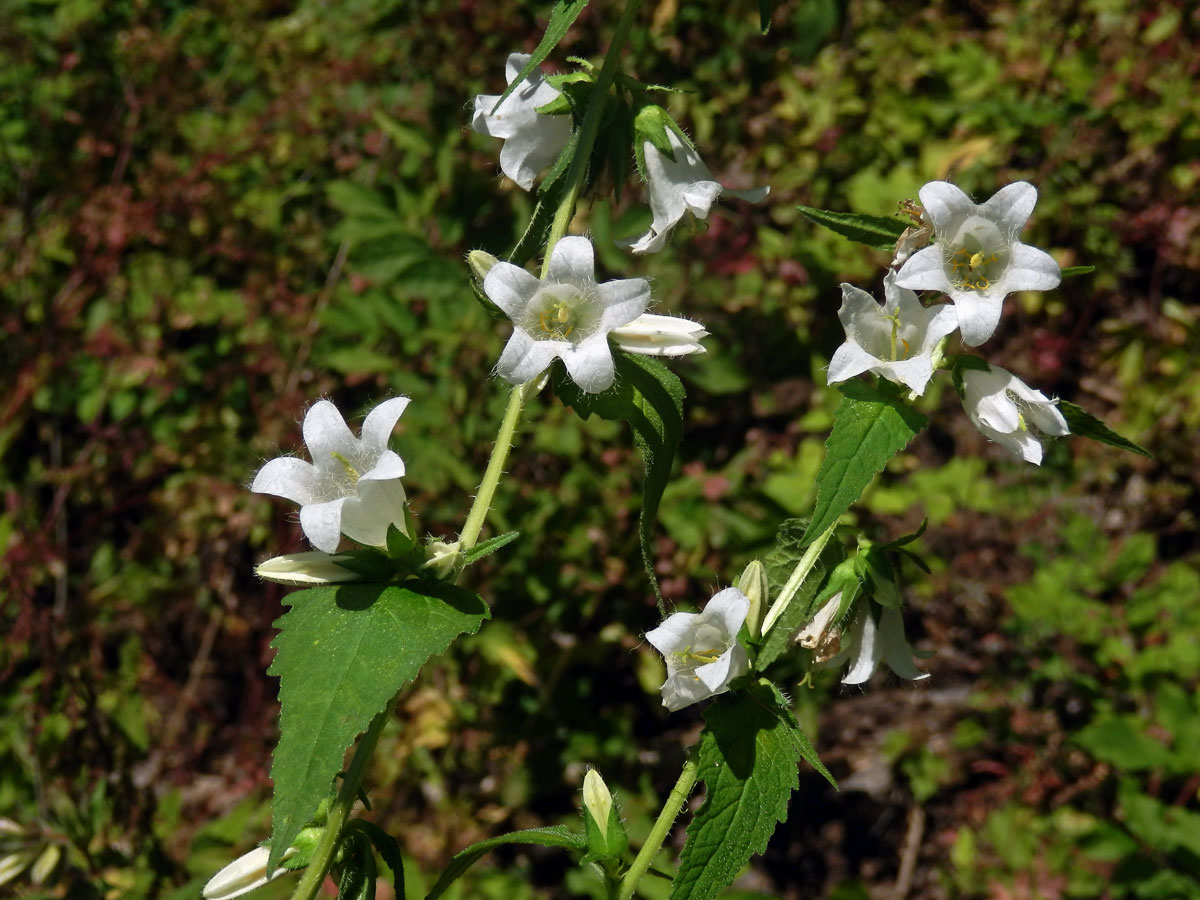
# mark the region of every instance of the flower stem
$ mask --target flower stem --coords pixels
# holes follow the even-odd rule
[[[641,4],[641,0],[627,0],[595,85],[592,98],[580,129],[579,141],[566,176],[566,190],[556,212],[550,231],[542,267],[541,278],[546,277],[552,250],[559,239],[565,235],[573,215],[578,195],[584,180],[599,127],[605,99],[609,87],[616,75],[617,63],[621,50],[629,35]]]
[[[677,781],[658,816],[646,841],[637,855],[632,865],[621,881],[617,894],[617,900],[631,900],[641,878],[647,871],[666,838],[683,804],[690,794],[698,775],[698,756],[694,750],[685,763]]]
[[[532,394],[541,378],[513,387],[491,456],[460,536],[460,550],[465,553],[476,544],[504,468],[505,463],[513,442],[527,391]]]
[[[329,812],[325,828],[313,856],[293,894],[292,900],[314,900],[322,886],[335,858],[343,829],[349,818],[352,808],[358,797],[368,764],[384,727],[389,719],[395,702],[395,698],[375,717],[356,747],[352,760]]]
[[[821,553],[831,537],[837,524],[836,520],[808,547],[771,607],[762,627],[762,634],[765,635],[773,625],[782,615],[814,567]]]

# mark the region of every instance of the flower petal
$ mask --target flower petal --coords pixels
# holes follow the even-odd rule
[[[933,245],[916,252],[907,260],[896,275],[895,283],[898,287],[914,290],[933,290],[948,293],[951,289],[951,284],[945,270],[941,246]]]
[[[302,429],[304,440],[315,466],[322,470],[335,466],[340,468],[340,464],[332,457],[335,453],[347,458],[356,456],[360,444],[346,424],[344,418],[333,403],[327,400],[320,400],[309,409],[304,418]]]
[[[922,672],[914,666],[912,649],[906,638],[902,616],[899,610],[891,607],[884,607],[881,613],[878,630],[878,640],[881,647],[883,659],[894,673],[900,677],[910,680],[921,680],[929,677],[929,673]]]
[[[529,302],[541,287],[541,281],[524,269],[507,262],[497,262],[489,271],[484,280],[484,292],[506,315],[515,320],[523,313]]]
[[[402,533],[406,533],[404,510],[406,496],[400,479],[385,481],[373,481],[359,480],[358,485],[358,495],[347,499],[341,513],[341,532],[353,540],[368,546],[385,546],[388,526],[395,525]]]
[[[999,291],[987,294],[970,291],[952,291],[951,295],[957,314],[957,319],[963,342],[970,347],[978,346],[992,337],[998,325],[1001,316],[1004,294]]]
[[[359,484],[365,481],[381,481],[399,479],[405,475],[405,465],[402,459],[395,453],[389,450],[385,450],[375,459],[373,467],[360,475]]]
[[[580,236],[567,236],[560,239],[553,247],[546,273],[545,281],[571,284],[581,288],[595,284],[595,273],[594,252],[592,244],[588,238]]]
[[[655,356],[678,356],[693,353],[703,353],[707,350],[699,341],[709,333],[700,324],[681,317],[657,315],[643,313],[626,325],[615,328],[609,335],[623,351]]]
[[[365,448],[375,452],[386,451],[389,438],[397,422],[411,400],[406,397],[396,397],[382,402],[371,410],[364,421],[360,433],[362,442]],[[399,475],[403,475],[403,463]]]
[[[944,181],[936,181],[925,184],[919,191],[920,200],[925,209],[925,216],[939,238],[944,235],[949,236],[956,228],[957,223],[963,218],[974,213],[977,207],[966,194],[955,185]]]
[[[342,509],[348,498],[342,497],[328,502],[308,504],[302,507],[300,513],[300,520],[302,531],[313,546],[328,553],[336,552],[341,537]]]
[[[1016,236],[1024,227],[1032,212],[1037,200],[1037,190],[1031,183],[1021,181],[1010,184],[1002,188],[986,201],[978,206],[978,214],[990,219],[1011,236]]]
[[[607,339],[607,333],[601,332],[575,345],[570,345],[559,353],[572,380],[586,393],[598,393],[610,388],[615,378],[615,365]]]
[[[882,655],[882,648],[876,638],[876,625],[868,603],[863,604],[853,625],[854,633],[850,649],[851,667],[843,678],[841,683],[855,685],[863,683],[874,674]]]
[[[646,279],[635,278],[610,281],[596,286],[596,291],[605,307],[601,316],[599,329],[606,333],[617,327],[629,324],[643,314],[651,299],[650,286]]]
[[[710,599],[702,614],[703,620],[707,622],[720,621],[728,639],[734,639],[745,620],[750,606],[749,600],[739,588],[730,587],[719,592]]]
[[[250,487],[252,492],[269,494],[285,498],[302,505],[314,502],[317,498],[316,488],[319,477],[318,470],[310,463],[294,457],[282,457],[267,462],[256,475]]]
[[[1014,243],[1010,249],[1010,260],[1001,281],[1003,289],[1007,292],[1026,290],[1049,290],[1058,286],[1061,281],[1061,270],[1057,263],[1050,255],[1039,249],[1020,243]]]
[[[684,651],[690,644],[690,636],[694,628],[694,622],[700,615],[693,613],[674,613],[665,619],[659,626],[645,634],[645,639],[661,653],[666,657]]]
[[[535,341],[521,329],[515,329],[506,346],[497,365],[497,373],[511,384],[524,384],[539,376],[564,349],[570,347],[569,341]]]
[[[919,396],[923,394],[933,374],[932,362],[929,354],[922,354],[906,360],[886,361],[876,367],[876,372],[891,381],[905,385],[915,394]]]
[[[868,353],[852,341],[847,341],[836,350],[832,358],[827,371],[827,384],[833,384],[841,382],[870,370],[874,366],[879,363],[878,359]]]

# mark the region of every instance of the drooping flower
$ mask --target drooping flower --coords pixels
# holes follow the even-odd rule
[[[1068,423],[1056,407],[1057,401],[1030,387],[1005,369],[990,365],[988,370],[967,370],[963,372],[964,407],[973,423],[988,439],[1000,444],[1028,462],[1039,466],[1043,455],[1041,441],[1033,428],[1045,435],[1062,436],[1069,433]]]
[[[1037,201],[1037,190],[1026,181],[1007,185],[982,204],[975,204],[957,186],[936,180],[923,186],[919,193],[926,218],[935,231],[935,243],[911,255],[898,272],[896,284],[911,290],[929,289],[948,293],[955,305],[963,341],[970,346],[978,346],[992,336],[999,321],[1004,298],[1011,292],[1025,290],[1049,290],[1060,284],[1060,267],[1046,252],[1023,244],[1018,238]]]
[[[689,211],[699,219],[706,219],[714,201],[723,194],[758,203],[768,195],[770,186],[748,190],[734,190],[726,188],[716,181],[693,146],[671,127],[665,127],[665,134],[674,155],[672,159],[654,146],[650,140],[643,141],[644,166],[653,218],[649,231],[639,239],[622,242],[636,254],[657,252],[665,246],[667,235]]]
[[[831,385],[868,371],[906,386],[917,395],[923,393],[933,373],[932,353],[938,342],[959,326],[954,306],[944,304],[927,308],[922,305],[914,292],[896,286],[896,274],[890,270],[884,279],[885,303],[881,306],[867,293],[848,284],[842,284],[843,301],[838,314],[848,339],[833,355],[826,379]]]
[[[313,460],[312,464],[290,456],[269,461],[255,476],[250,490],[284,497],[301,505],[300,524],[305,535],[314,547],[331,554],[336,551],[342,534],[365,545],[385,546],[389,524],[406,533],[404,513],[406,498],[400,479],[406,471],[402,459],[386,446],[391,432],[410,399],[394,398],[377,405],[364,420],[360,439],[353,436],[337,408],[330,401],[320,400],[307,411],[302,428],[304,440]]]
[[[611,336],[616,345],[623,350],[644,355],[672,357],[707,352],[700,341],[709,334],[700,324],[681,317],[644,313],[626,325],[613,329]]]
[[[232,900],[256,889],[283,875],[288,874],[289,870],[281,867],[275,869],[270,878],[266,877],[266,868],[270,852],[269,847],[257,847],[228,864],[209,880],[203,889],[202,895],[207,900]],[[298,851],[292,846],[282,855],[285,861]]]
[[[662,687],[663,705],[674,711],[726,691],[731,680],[749,671],[749,660],[746,651],[737,641],[737,635],[749,611],[749,599],[737,588],[727,588],[714,596],[700,614],[675,613],[667,617],[658,627],[646,634],[647,641],[663,654],[667,667],[667,677]]]
[[[929,673],[923,673],[914,666],[912,648],[906,639],[902,615],[897,608],[881,607],[877,624],[870,601],[861,604],[849,628],[850,643],[844,652],[850,663],[849,669],[841,681],[845,684],[857,685],[865,682],[874,674],[881,660],[898,676],[908,680],[922,680],[929,677]],[[840,661],[835,657],[832,663]]]
[[[525,190],[530,190],[536,175],[555,161],[568,142],[573,127],[570,115],[545,115],[536,111],[558,98],[560,92],[546,81],[536,68],[511,95],[493,112],[500,95],[476,95],[474,102],[474,111],[471,126],[477,133],[505,139],[499,159],[502,172]],[[529,54],[511,53],[506,62],[506,82],[510,85],[531,58]]]
[[[513,320],[514,330],[497,365],[498,373],[512,384],[524,384],[539,376],[555,358],[561,358],[572,379],[584,392],[597,393],[612,385],[616,372],[607,336],[615,329],[630,324],[644,312],[650,300],[649,282],[641,278],[610,281],[602,284],[595,281],[593,246],[587,238],[568,235],[554,245],[544,281],[510,262],[497,262],[486,274],[483,287],[488,297]]]

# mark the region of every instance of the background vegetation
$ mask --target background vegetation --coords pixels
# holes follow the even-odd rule
[[[795,203],[887,215],[926,180],[949,176],[980,198],[1019,178],[1042,192],[1027,241],[1097,271],[1048,294],[1014,296],[986,356],[1048,392],[1074,400],[1156,454],[1152,461],[1078,441],[1056,443],[1038,470],[985,443],[945,386],[926,397],[935,424],[886,471],[858,514],[887,538],[930,522],[921,547],[935,574],[908,592],[908,629],[933,677],[918,686],[878,677],[865,692],[843,690],[832,675],[794,698],[841,790],[806,772],[789,821],[738,889],[772,897],[1194,897],[1200,895],[1200,469],[1197,465],[1200,247],[1200,15],[1189,2],[915,2],[786,0],[763,37],[752,2],[659,0],[625,65],[644,81],[686,88],[668,101],[727,184],[773,186],[765,205],[730,204],[658,257],[634,260],[610,244],[648,221],[640,185],[585,214],[609,277],[651,276],[661,309],[705,321],[712,352],[678,366],[689,392],[682,464],[663,504],[657,564],[669,599],[701,604],[767,544],[783,517],[805,513],[835,399],[820,371],[840,340],[838,282],[878,291],[886,260],[801,220]],[[545,4],[426,0],[211,0],[7,0],[0,25],[0,550],[3,554],[0,618],[0,845],[33,865],[3,888],[21,897],[190,898],[217,868],[267,835],[276,687],[264,674],[281,592],[250,574],[256,560],[304,545],[292,513],[244,487],[261,460],[296,447],[302,410],[319,395],[353,411],[400,392],[415,397],[395,440],[422,528],[452,535],[470,503],[506,394],[489,374],[507,333],[472,300],[461,258],[472,247],[503,253],[527,221],[532,199],[498,177],[497,144],[466,129],[470,96],[499,90],[505,54],[537,42]],[[377,755],[373,818],[401,838],[414,892],[467,842],[511,828],[578,821],[577,796],[586,764],[601,768],[638,840],[700,725],[695,709],[668,717],[658,704],[659,660],[639,637],[657,621],[636,544],[638,462],[622,429],[541,402],[524,430],[492,523],[524,537],[472,574],[495,619],[424,674],[404,699]],[[597,885],[550,852],[508,851],[465,882],[459,897],[589,897]],[[602,53],[614,12],[602,2],[586,10],[553,59]]]

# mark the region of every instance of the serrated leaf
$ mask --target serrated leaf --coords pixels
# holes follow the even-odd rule
[[[761,681],[746,690],[718,699],[705,711],[706,728],[701,737],[698,778],[706,783],[706,799],[690,824],[670,900],[710,900],[731,883],[751,856],[762,852],[777,824],[786,817],[789,796],[799,783],[798,764],[807,759],[832,781],[774,685]]]
[[[801,584],[798,590],[783,613],[768,632],[755,660],[755,668],[762,672],[790,647],[793,634],[810,619],[812,601],[825,577],[825,568],[819,560]]]
[[[850,240],[864,244],[875,249],[887,251],[894,249],[897,240],[907,227],[906,223],[896,218],[821,210],[798,204],[797,209],[806,217],[815,223],[821,225]]]
[[[481,542],[464,554],[464,563],[468,565],[495,552],[520,537],[520,531],[510,531]]]
[[[588,0],[558,0],[551,12],[545,33],[533,52],[529,61],[507,87],[491,111],[493,115],[508,96],[544,61],[588,3]]]
[[[1060,270],[1061,277],[1065,278],[1087,274],[1094,272],[1096,267],[1092,265],[1084,265],[1082,266],[1067,267]]]
[[[1102,421],[1090,414],[1074,403],[1059,400],[1058,408],[1067,422],[1072,435],[1088,438],[1113,447],[1126,450],[1152,459],[1153,455],[1140,446],[1108,428]]]
[[[803,539],[806,532],[809,520],[802,518],[788,518],[777,527],[774,546],[764,555],[763,562],[767,577],[770,596],[775,598],[788,580],[797,563],[803,555],[805,546]]]
[[[639,519],[639,538],[645,570],[661,608],[663,601],[654,566],[651,537],[659,506],[682,434],[684,389],[681,381],[664,365],[649,357],[614,351],[616,378],[612,387],[603,392],[588,394],[579,389],[560,366],[556,366],[552,382],[556,395],[585,419],[593,413],[607,420],[628,422],[634,433],[635,443],[640,451],[645,472],[642,507]]]
[[[553,826],[519,831],[484,840],[472,845],[455,855],[434,886],[426,896],[425,900],[435,900],[476,861],[492,849],[507,844],[523,844],[565,848],[577,851],[586,850],[587,843],[584,837],[572,833],[562,826]]]
[[[470,591],[443,583],[407,582],[401,585],[355,584],[313,588],[288,595],[283,602],[291,608],[274,624],[282,630],[272,645],[277,652],[268,672],[280,678],[280,737],[270,773],[274,782],[272,850],[267,869],[273,870],[286,849],[329,792],[332,781],[342,768],[345,752],[398,691],[410,682],[430,656],[443,652],[459,634],[474,633],[490,613],[481,599]]]
[[[839,386],[844,398],[835,415],[834,424],[826,444],[826,452],[817,477],[817,496],[812,517],[804,539],[806,545],[833,525],[861,495],[871,481],[910,440],[929,423],[926,417],[888,392],[859,381],[852,381]]]

